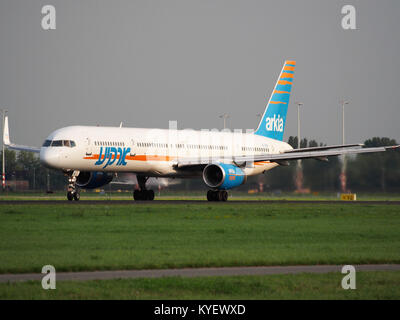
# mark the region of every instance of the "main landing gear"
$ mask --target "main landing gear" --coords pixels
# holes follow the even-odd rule
[[[210,201],[227,201],[228,199],[228,192],[225,190],[219,190],[213,191],[215,190],[209,190],[207,193],[207,200]]]
[[[74,201],[79,201],[80,197],[80,191],[78,187],[76,185],[76,178],[79,174],[81,172],[77,171],[73,171],[73,172],[68,173],[68,179],[67,198],[69,201],[76,200]]]
[[[148,177],[141,176],[137,176],[137,178],[139,186],[139,190],[134,190],[133,195],[133,197],[135,201],[140,200],[149,201],[154,200],[154,195],[155,195],[153,190],[147,190],[145,185],[148,179]]]

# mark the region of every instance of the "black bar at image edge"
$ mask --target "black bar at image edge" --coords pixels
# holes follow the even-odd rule
[[[53,300],[43,301],[32,301],[28,300],[10,301],[4,300],[0,302],[0,307],[3,313],[8,312],[12,315],[27,315],[31,316],[36,313],[40,315],[67,316],[97,315],[114,317],[118,314],[123,313],[132,319],[138,318],[143,319],[260,319],[261,315],[268,318],[273,315],[281,317],[305,315],[309,317],[318,317],[325,316],[336,317],[351,316],[388,314],[391,310],[398,311],[400,306],[399,300],[393,301],[377,301],[337,300],[333,301],[285,300],[254,300],[174,300],[116,301],[112,300],[102,301],[58,301]]]

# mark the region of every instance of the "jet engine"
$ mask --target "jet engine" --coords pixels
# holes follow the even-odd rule
[[[213,163],[206,166],[203,171],[203,179],[207,186],[215,190],[227,190],[238,186],[246,182],[246,176],[243,170],[237,166],[230,164],[217,163]]]
[[[91,189],[97,188],[105,185],[109,183],[113,180],[113,175],[105,172],[91,172],[87,171],[85,172],[79,172],[81,173],[77,176],[76,185],[77,185],[82,188]]]

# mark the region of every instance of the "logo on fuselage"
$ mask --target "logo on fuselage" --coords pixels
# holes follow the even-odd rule
[[[99,166],[104,164],[103,169],[115,163],[116,160],[118,159],[117,163],[114,165],[119,166],[124,166],[128,163],[124,160],[126,159],[126,155],[130,152],[131,148],[109,147],[104,147],[106,148],[101,147],[100,150],[98,159],[95,164]],[[103,153],[104,150],[104,155]]]
[[[281,118],[279,114],[277,117],[275,113],[273,117],[267,117],[266,120],[266,130],[268,131],[272,131],[283,132],[283,118]]]

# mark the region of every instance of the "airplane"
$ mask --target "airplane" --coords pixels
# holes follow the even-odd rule
[[[145,187],[147,180],[151,177],[176,178],[201,178],[208,187],[207,201],[228,201],[228,191],[245,183],[248,176],[260,174],[280,165],[288,165],[288,161],[311,158],[327,162],[327,157],[349,154],[380,152],[397,149],[400,145],[383,147],[363,148],[363,144],[350,144],[294,149],[283,140],[286,118],[296,62],[286,59],[257,129],[246,133],[227,130],[193,130],[130,128],[120,127],[88,126],[70,126],[59,129],[51,133],[40,148],[10,143],[8,117],[5,117],[3,140],[4,145],[11,149],[29,151],[39,153],[41,163],[46,167],[62,170],[68,177],[67,200],[80,200],[80,188],[98,188],[111,182],[117,173],[136,173],[139,189],[133,192],[133,200],[146,200],[150,201],[154,199],[154,191]]]

